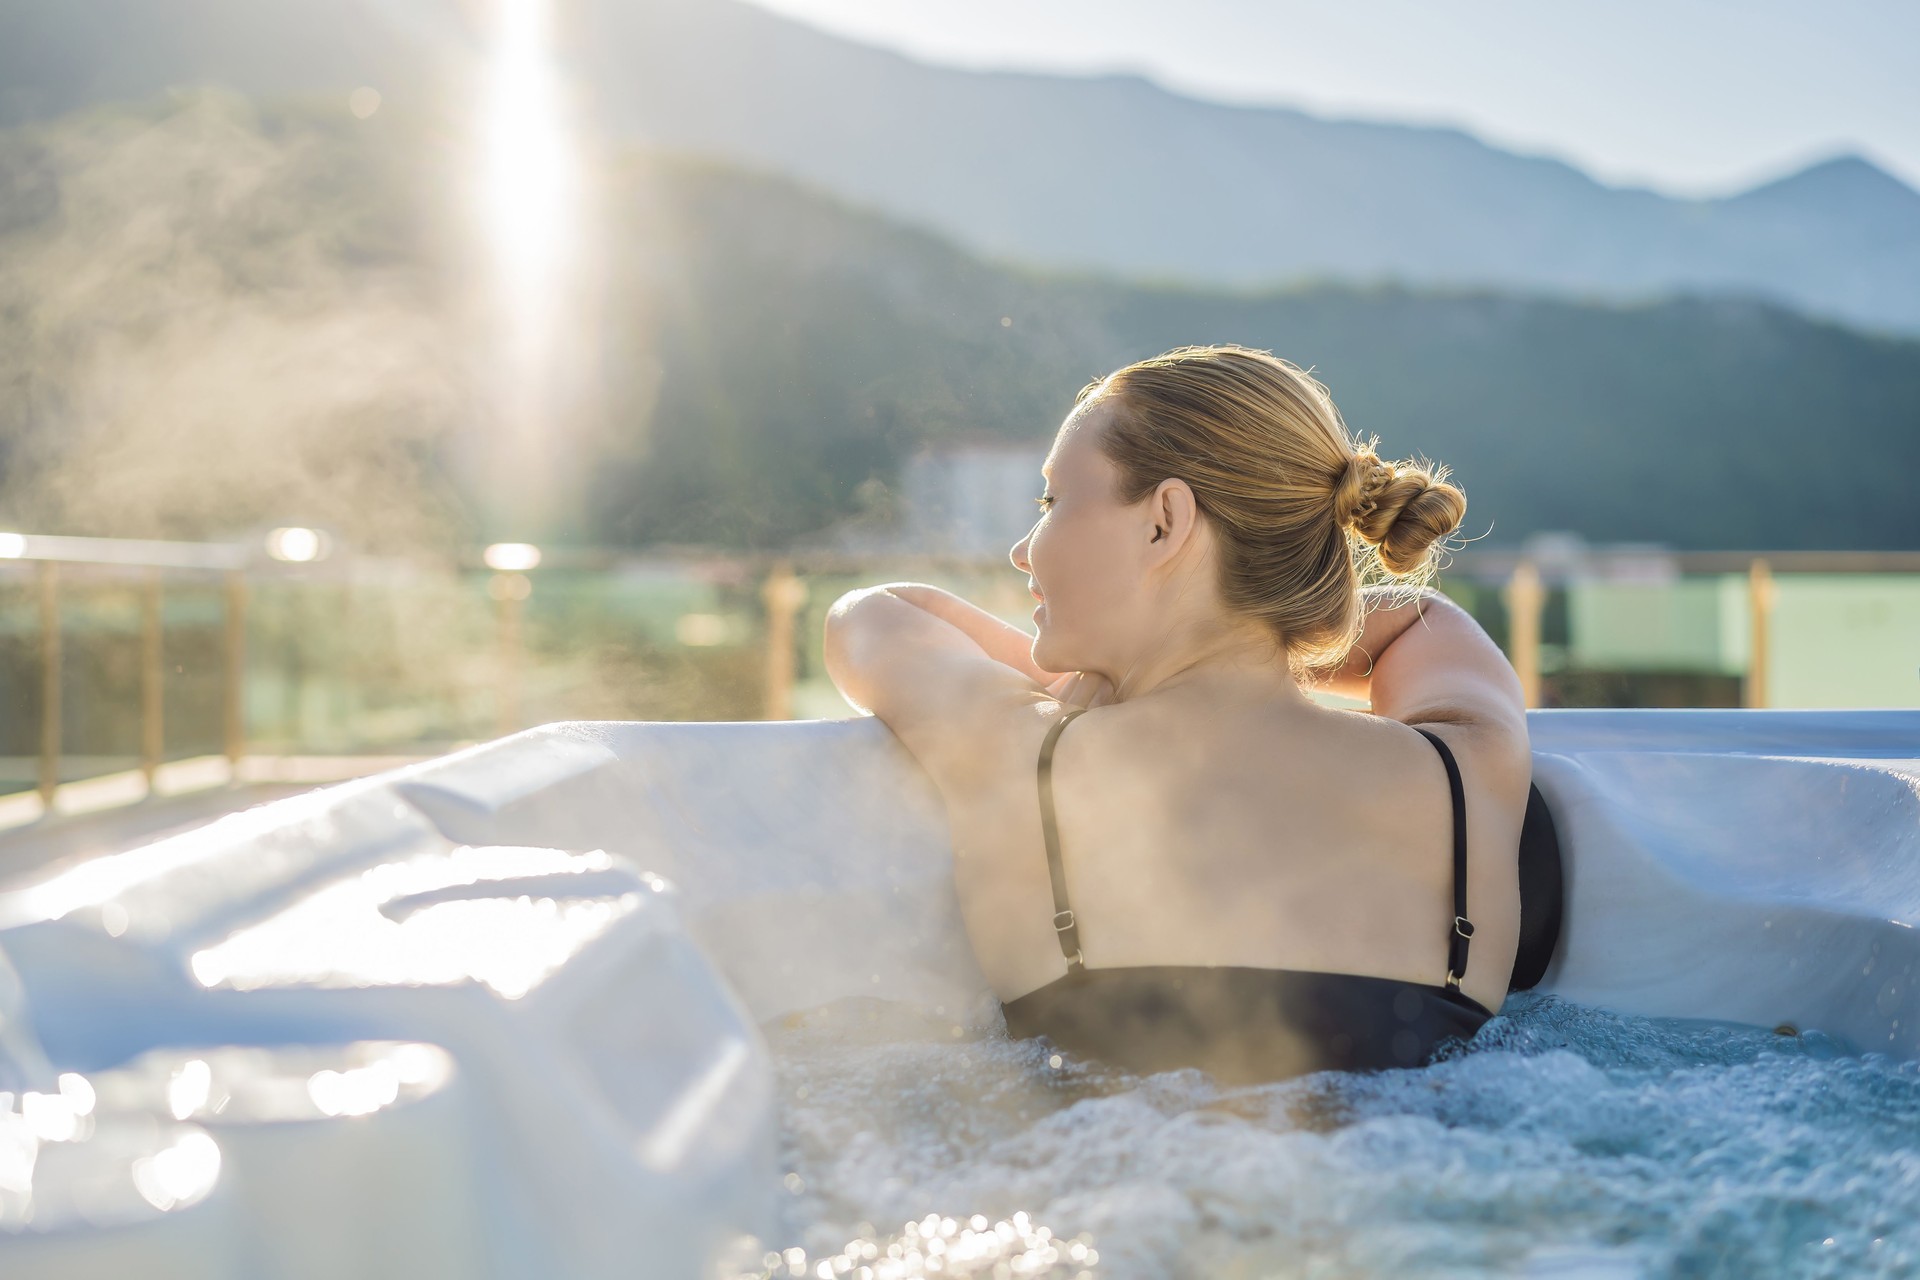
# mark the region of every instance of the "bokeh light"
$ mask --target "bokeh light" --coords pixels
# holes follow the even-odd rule
[[[323,558],[328,549],[326,536],[316,529],[301,527],[283,527],[271,530],[266,539],[267,553],[275,560],[291,563],[309,563]]]
[[[496,543],[487,547],[482,556],[487,567],[498,572],[523,573],[538,567],[542,559],[541,549],[537,546],[525,543]]]

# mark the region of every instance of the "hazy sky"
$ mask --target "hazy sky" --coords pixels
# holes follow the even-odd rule
[[[1920,187],[1920,2],[1906,0],[1178,0],[755,0],[764,6],[846,35],[946,64],[1066,71],[1134,69],[1177,91],[1217,100],[1283,103],[1334,116],[1454,124],[1507,149],[1561,157],[1606,181],[1699,196],[1740,189],[1842,151],[1858,152]]]

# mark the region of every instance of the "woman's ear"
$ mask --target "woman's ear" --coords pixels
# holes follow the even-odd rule
[[[1160,483],[1150,497],[1148,511],[1152,526],[1149,542],[1155,561],[1164,561],[1179,553],[1193,537],[1198,517],[1197,503],[1189,486],[1183,479],[1171,478]]]

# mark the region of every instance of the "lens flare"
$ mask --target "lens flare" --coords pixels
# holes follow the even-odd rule
[[[562,479],[575,464],[564,458],[570,368],[594,344],[580,330],[577,263],[581,256],[584,174],[564,82],[554,58],[556,0],[493,0],[493,38],[481,114],[480,210],[490,263],[493,361],[486,432],[473,456],[487,524],[510,529],[540,529],[568,499]]]
[[[575,180],[558,81],[551,57],[549,0],[499,0],[487,115],[488,162],[485,195],[490,234],[511,301],[533,311],[528,323],[550,316],[556,277],[564,259]]]

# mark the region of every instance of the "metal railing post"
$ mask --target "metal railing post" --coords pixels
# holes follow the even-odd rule
[[[224,752],[237,781],[241,760],[246,750],[245,691],[247,583],[243,571],[228,571],[225,581],[225,617],[223,659],[223,734]]]
[[[1750,649],[1748,670],[1742,685],[1743,706],[1749,708],[1764,708],[1769,705],[1770,657],[1770,623],[1775,597],[1775,589],[1768,560],[1756,558],[1749,563],[1748,573],[1750,621]]]
[[[1541,626],[1545,595],[1538,570],[1531,560],[1521,559],[1515,565],[1505,592],[1509,618],[1509,658],[1519,678],[1526,708],[1537,708],[1541,702],[1540,671]]]
[[[164,753],[164,665],[162,609],[162,571],[156,568],[149,570],[142,588],[142,620],[140,677],[141,733],[141,767],[149,792],[153,790]]]
[[[63,661],[59,598],[59,566],[50,560],[38,565],[41,677],[41,726],[38,788],[43,807],[50,812],[60,780],[63,710],[62,697]]]

